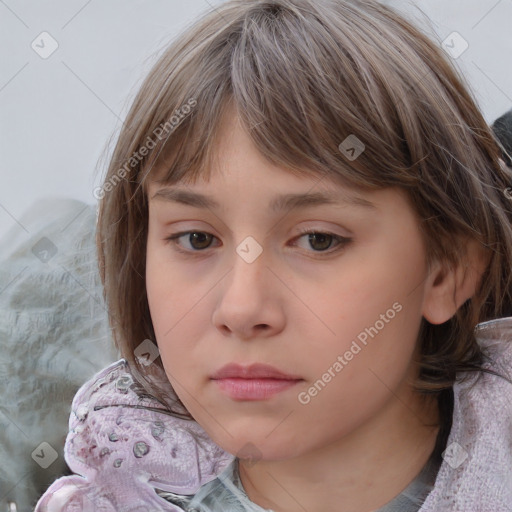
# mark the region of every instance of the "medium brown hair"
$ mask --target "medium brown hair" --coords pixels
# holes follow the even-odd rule
[[[416,390],[439,398],[441,390],[451,389],[457,372],[481,370],[484,356],[474,336],[477,323],[512,314],[512,219],[511,202],[503,192],[512,183],[512,173],[500,160],[500,147],[465,85],[439,45],[393,10],[373,0],[231,0],[218,6],[191,26],[165,50],[148,75],[134,101],[117,142],[105,180],[106,186],[100,203],[97,233],[100,271],[114,339],[124,358],[143,375],[146,371],[133,352],[145,338],[156,342],[146,295],[145,258],[148,223],[147,180],[159,168],[165,183],[190,182],[210,175],[219,124],[232,106],[260,152],[271,162],[300,175],[336,178],[339,182],[365,191],[397,186],[406,191],[419,222],[430,265],[436,258],[450,265],[465,259],[464,237],[476,240],[489,251],[490,259],[474,296],[466,301],[449,321],[436,326],[423,319],[418,339],[421,350],[420,372]],[[366,146],[361,155],[351,162],[339,148],[340,143],[353,134]],[[154,396],[169,404],[169,397],[150,387]]]

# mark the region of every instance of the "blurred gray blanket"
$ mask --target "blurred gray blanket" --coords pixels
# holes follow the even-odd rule
[[[56,478],[70,473],[62,456],[72,399],[78,388],[97,371],[120,357],[111,339],[98,271],[95,244],[96,207],[76,200],[52,198],[37,201],[10,231],[0,239],[0,511],[32,512],[38,498]]]

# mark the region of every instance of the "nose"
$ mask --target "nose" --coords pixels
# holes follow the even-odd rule
[[[276,271],[269,267],[270,260],[264,250],[255,257],[254,246],[241,243],[234,254],[232,267],[218,287],[218,296],[212,319],[213,324],[225,335],[247,340],[257,337],[269,337],[277,334],[284,328],[285,320],[282,298],[285,288],[276,275]]]

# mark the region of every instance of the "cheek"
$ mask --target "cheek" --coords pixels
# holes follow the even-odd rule
[[[191,275],[187,275],[187,266],[182,264],[178,265],[173,263],[170,247],[160,241],[149,238],[146,256],[146,288],[151,314],[155,328],[165,332],[172,328],[179,318],[183,317],[196,301],[194,297],[198,295],[200,287]]]
[[[331,315],[325,317],[333,332],[318,336],[317,329],[315,343],[307,342],[315,330],[303,324],[300,348],[301,356],[308,378],[297,398],[297,410],[302,416],[302,421],[312,429],[318,429],[318,425],[325,425],[325,436],[346,434],[373,415],[393,397],[411,371],[411,362],[415,347],[420,317],[415,309],[405,306],[403,301],[394,301],[394,294],[383,296],[376,293],[372,297],[365,294],[345,296],[336,304],[338,308],[323,309]],[[338,425],[334,428],[327,425]]]
[[[169,258],[164,247],[157,247],[148,240],[146,259],[146,289],[149,308],[157,343],[164,367],[172,373],[176,372],[179,367],[172,362],[181,360],[183,365],[182,353],[191,346],[187,341],[194,338],[186,329],[194,326],[187,321],[190,314],[194,315],[194,305],[198,302],[195,289],[192,282],[176,270],[176,266],[169,264]]]
[[[381,250],[367,253],[355,263],[346,260],[339,270],[323,280],[323,284],[314,283],[304,284],[308,289],[304,295],[319,320],[310,317],[317,330],[321,329],[325,333],[323,337],[335,344],[340,340],[348,340],[356,337],[376,324],[380,335],[386,331],[390,333],[403,328],[412,320],[409,328],[416,326],[422,302],[422,290],[421,283],[424,278],[421,261],[416,258],[405,259],[392,251]]]
[[[421,284],[424,277],[423,256],[419,245],[404,253],[403,248],[396,249],[388,244],[379,251],[369,251],[357,256],[357,264],[346,259],[343,267],[322,285],[317,287],[309,285],[308,302],[317,314],[317,319],[310,316],[303,320],[300,330],[303,334],[303,352],[308,355],[312,371],[310,375],[313,379],[332,380],[331,388],[347,389],[347,384],[354,392],[349,395],[342,392],[337,395],[347,402],[357,404],[358,397],[365,396],[375,386],[383,387],[382,381],[391,387],[397,385],[407,371],[415,348],[422,317],[421,313],[423,290]],[[326,392],[323,398],[336,400],[335,395],[328,397]],[[316,336],[318,343],[306,342]],[[333,379],[328,375],[329,370],[337,376]],[[342,356],[342,362],[338,362],[338,356]]]

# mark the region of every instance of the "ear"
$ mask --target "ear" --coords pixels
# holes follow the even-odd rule
[[[465,261],[460,262],[454,267],[446,262],[436,261],[426,281],[425,296],[423,306],[423,317],[432,324],[442,324],[454,316],[459,307],[475,294],[481,278],[490,260],[490,251],[479,242],[473,239],[465,239],[466,250]]]

